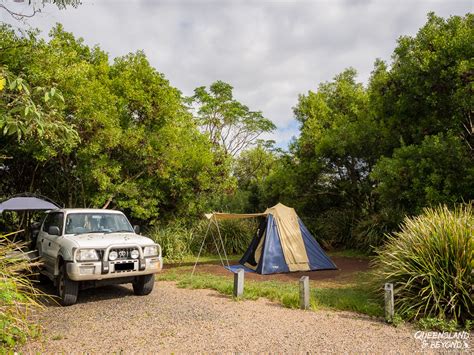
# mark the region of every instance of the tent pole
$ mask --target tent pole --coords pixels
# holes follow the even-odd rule
[[[224,244],[217,221],[215,221],[217,229],[222,246],[224,255],[227,263],[227,267],[230,268],[229,261],[226,253]]]
[[[208,234],[210,228],[211,222],[209,222],[208,227],[205,234],[197,257],[193,268],[192,275],[190,276],[193,276],[200,256],[203,249],[206,238]]]

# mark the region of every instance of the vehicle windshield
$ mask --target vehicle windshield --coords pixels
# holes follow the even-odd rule
[[[66,220],[65,234],[103,233],[126,232],[133,232],[133,229],[126,217],[122,214],[102,213],[68,213]]]

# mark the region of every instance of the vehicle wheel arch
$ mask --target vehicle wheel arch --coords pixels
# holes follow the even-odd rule
[[[54,276],[58,276],[62,266],[64,265],[66,261],[65,261],[63,256],[60,252],[60,254],[58,254],[57,260],[54,271]]]

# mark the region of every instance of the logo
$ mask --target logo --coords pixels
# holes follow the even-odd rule
[[[469,344],[468,342],[470,335],[467,331],[457,332],[437,332],[417,331],[414,335],[415,339],[421,342],[422,349],[439,349],[448,350],[453,349],[458,350],[469,349]]]
[[[124,250],[120,250],[119,253],[119,257],[121,258],[125,258],[127,256],[127,252]]]

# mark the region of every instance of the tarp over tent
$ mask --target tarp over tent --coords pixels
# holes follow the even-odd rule
[[[334,269],[338,268],[325,253],[297,215],[294,209],[279,203],[262,213],[250,214],[236,214],[218,213],[206,214],[207,218],[216,222],[220,220],[257,217],[266,216],[265,220],[261,224],[259,229],[247,250],[241,259],[240,264],[257,272],[263,274],[281,273],[297,271],[306,271]]]

